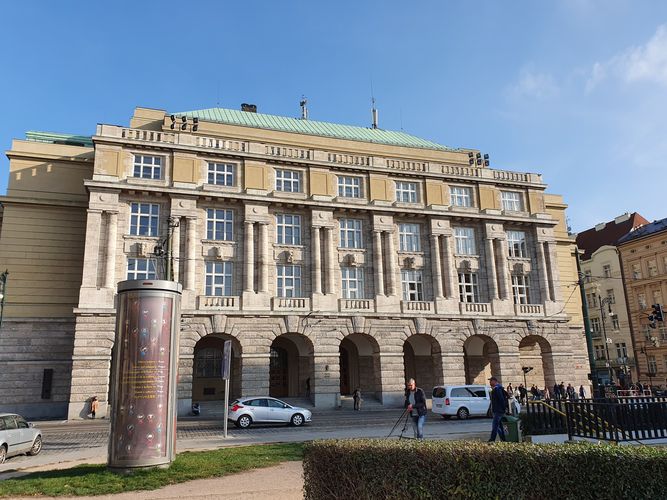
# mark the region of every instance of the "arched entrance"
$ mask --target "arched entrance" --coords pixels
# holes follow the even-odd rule
[[[225,382],[222,378],[222,364],[224,343],[227,339],[232,341],[232,360],[230,374],[230,402],[233,398],[240,397],[241,393],[241,346],[237,339],[231,336],[223,334],[212,334],[200,339],[194,347],[194,359],[192,389],[192,400],[196,402],[203,401],[224,400]]]
[[[270,347],[270,373],[269,396],[281,398],[290,397],[310,397],[314,389],[314,380],[313,373],[314,367],[312,342],[306,337],[299,334],[284,334],[275,338]]]
[[[534,384],[541,390],[547,387],[551,390],[556,382],[551,347],[548,341],[541,336],[531,335],[522,339],[519,345],[519,355],[521,368],[533,368],[526,373],[526,384],[528,389]],[[569,382],[566,379],[565,384]]]
[[[418,386],[421,387],[430,395],[432,387],[443,384],[442,371],[442,357],[440,347],[436,339],[429,335],[418,334],[410,336],[404,343],[403,347],[404,359],[404,375],[406,380],[413,378],[417,381]]]
[[[363,334],[350,334],[342,340],[339,347],[340,359],[340,395],[351,395],[357,387],[361,390],[363,397],[373,396],[379,399],[381,392],[379,346],[373,337]]]
[[[498,347],[494,340],[485,335],[473,335],[466,340],[463,347],[466,384],[488,384],[488,378],[495,376],[502,380]]]

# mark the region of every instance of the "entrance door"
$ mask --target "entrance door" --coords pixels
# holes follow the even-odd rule
[[[341,346],[340,349],[340,357],[339,361],[340,367],[340,395],[348,395],[351,393],[349,381],[349,353],[346,348]]]
[[[271,347],[270,352],[270,382],[269,395],[273,397],[288,397],[288,354],[285,349],[278,347]]]

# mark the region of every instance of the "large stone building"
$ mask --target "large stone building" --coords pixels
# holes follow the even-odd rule
[[[664,322],[651,322],[649,316],[653,313],[652,305],[659,304],[664,307],[667,294],[667,218],[640,227],[619,239],[618,246],[628,304],[628,311],[638,368],[639,382],[663,386],[667,383],[667,329]]]
[[[540,175],[491,169],[477,150],[453,149],[400,132],[341,125],[216,108],[173,115],[160,110],[137,108],[128,126],[99,125],[93,138],[29,132],[27,140],[15,140],[9,153],[10,175],[0,238],[0,267],[10,270],[0,341],[0,409],[17,409],[29,414],[83,416],[90,395],[107,401],[114,332],[116,282],[129,278],[150,279],[169,271],[183,286],[178,398],[180,413],[189,410],[191,402],[221,399],[220,360],[223,340],[233,340],[232,396],[256,394],[310,398],[316,407],[332,407],[358,386],[366,397],[390,406],[401,400],[405,377],[414,376],[425,390],[442,383],[482,382],[492,373],[516,385],[524,380],[523,367],[532,367],[527,382],[551,386],[557,381],[586,383],[588,371],[572,238],[567,234],[563,198],[548,193]],[[165,249],[174,259],[155,257]]]
[[[585,276],[584,284],[590,321],[597,376],[600,382],[606,384],[612,380],[624,387],[632,383],[637,378],[633,374],[636,364],[633,348],[631,331],[619,256],[616,244],[618,239],[649,222],[637,213],[626,213],[609,222],[598,224],[594,227],[579,233],[576,238],[577,247],[581,252],[581,269]]]

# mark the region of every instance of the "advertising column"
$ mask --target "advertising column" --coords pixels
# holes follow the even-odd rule
[[[119,282],[115,340],[112,370],[111,411],[111,426],[108,453],[108,468],[120,470],[167,465],[175,458],[176,414],[176,393],[179,346],[180,308],[181,285],[177,282],[154,280],[134,280]]]

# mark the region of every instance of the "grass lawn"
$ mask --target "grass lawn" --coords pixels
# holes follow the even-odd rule
[[[0,497],[31,496],[62,496],[97,495],[118,493],[139,490],[152,490],[168,485],[198,479],[222,476],[251,469],[276,465],[282,462],[301,460],[303,456],[303,445],[298,443],[225,448],[213,451],[180,453],[168,469],[155,469],[138,471],[130,476],[117,475],[106,470],[106,465],[83,465],[71,469],[42,472],[27,475],[19,478],[0,481]]]

